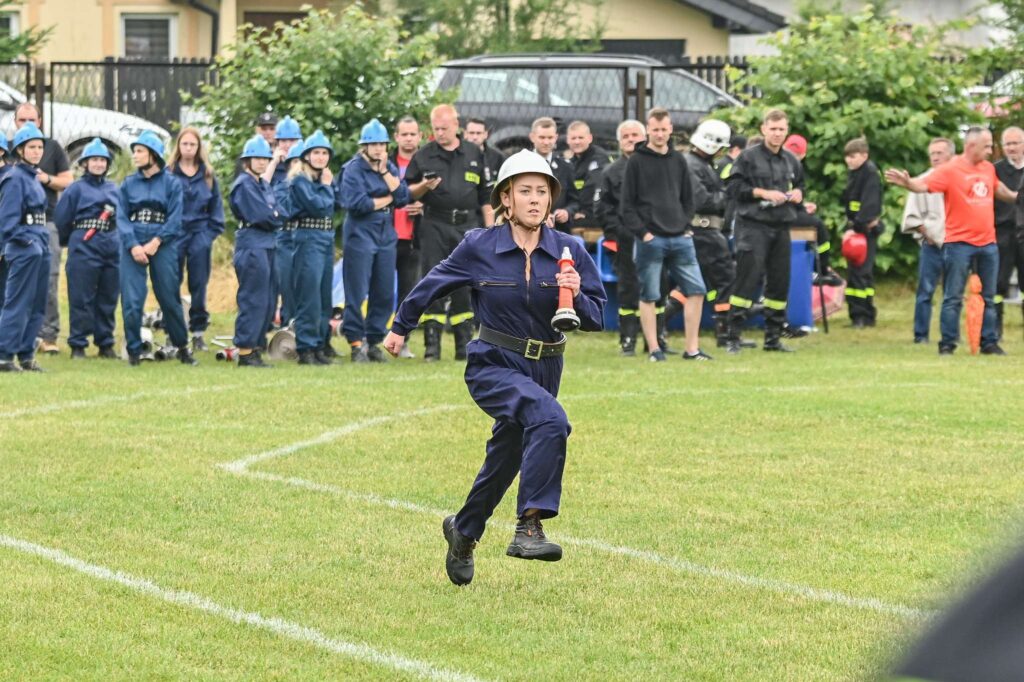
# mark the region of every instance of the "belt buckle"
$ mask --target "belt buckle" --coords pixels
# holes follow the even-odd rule
[[[526,348],[524,352],[524,357],[533,360],[540,360],[544,346],[544,342],[532,339],[526,339]],[[532,350],[534,347],[536,350]]]
[[[710,227],[711,220],[706,217],[703,217],[698,220],[698,226],[704,228]]]

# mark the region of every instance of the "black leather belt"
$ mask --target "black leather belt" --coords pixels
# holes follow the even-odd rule
[[[388,214],[393,211],[393,207],[390,205],[384,207],[379,209],[375,209],[375,211],[373,212],[380,213]]]
[[[325,231],[333,231],[333,221],[331,217],[323,217],[317,218],[307,217],[296,220],[296,227],[302,229],[311,229]]]
[[[149,209],[142,209],[129,215],[129,221],[145,224],[162,224],[166,222],[166,213]]]
[[[27,225],[45,225],[47,221],[45,213],[28,213],[23,216],[23,223]]]
[[[255,223],[243,221],[239,223],[239,229],[254,229],[259,231],[270,232],[274,231],[274,226],[262,223]]]
[[[566,346],[566,338],[563,334],[559,342],[544,342],[532,339],[524,339],[508,335],[481,325],[479,333],[479,339],[486,342],[506,349],[522,355],[528,359],[535,360],[562,355]]]
[[[88,219],[75,222],[73,226],[75,230],[85,230],[94,229],[100,232],[106,232],[112,230],[114,226],[110,220],[102,220],[98,219]]]
[[[694,227],[708,229],[722,229],[724,222],[723,217],[714,215],[695,215],[691,222],[691,226]]]
[[[468,222],[476,216],[476,210],[452,209],[440,209],[428,206],[424,208],[424,215],[430,218],[455,226],[462,225]]]

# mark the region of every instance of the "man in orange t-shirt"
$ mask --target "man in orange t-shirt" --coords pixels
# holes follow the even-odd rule
[[[944,273],[944,296],[940,320],[941,338],[939,345],[939,355],[953,354],[959,339],[959,323],[965,284],[972,265],[981,279],[985,308],[982,330],[982,354],[1006,355],[999,345],[994,304],[999,261],[994,219],[994,198],[1010,202],[1016,201],[1017,193],[1010,190],[998,180],[994,166],[987,160],[993,152],[993,140],[990,130],[974,126],[966,132],[963,153],[922,179],[912,179],[906,170],[889,169],[885,174],[887,181],[917,193],[943,193],[946,213],[946,235],[942,250]]]

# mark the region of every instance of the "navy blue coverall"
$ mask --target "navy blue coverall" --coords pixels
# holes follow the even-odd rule
[[[191,297],[188,326],[192,333],[203,332],[209,327],[209,313],[206,306],[208,285],[211,273],[211,254],[213,241],[224,232],[225,226],[223,206],[218,183],[214,176],[211,187],[206,184],[204,164],[199,163],[197,172],[191,176],[186,175],[178,166],[172,170],[172,174],[181,184],[183,192],[182,201],[182,236],[177,246],[180,278],[184,278],[187,268],[188,288]]]
[[[285,222],[275,236],[276,244],[275,257],[275,278],[272,284],[272,296],[276,307],[279,297],[280,301],[281,324],[286,325],[295,315],[294,295],[292,286],[294,251],[294,229],[287,229],[287,223],[292,217],[286,201],[289,189],[287,178],[290,162],[282,162],[275,169],[271,182],[277,201],[278,211]]]
[[[295,246],[292,285],[295,296],[295,318],[296,350],[300,352],[323,348],[329,340],[332,309],[332,296],[334,253],[334,228],[329,226],[334,212],[334,191],[332,187],[319,181],[313,182],[304,173],[296,176],[290,181],[288,197],[292,211],[292,220],[299,222],[293,236]]]
[[[3,256],[3,251],[4,243],[2,235],[0,233],[0,308],[3,304],[6,282],[7,268],[7,264],[6,260]],[[9,161],[0,166],[0,184],[5,176],[12,170],[13,166]]]
[[[343,227],[343,244],[344,248],[343,277],[346,302],[342,330],[350,344],[365,338],[370,345],[380,344],[387,332],[387,323],[393,309],[395,273],[397,253],[397,235],[394,229],[394,209],[403,207],[410,202],[410,192],[403,180],[392,194],[381,175],[371,167],[362,154],[356,154],[345,166],[338,199],[340,206],[347,211]],[[386,208],[374,210],[374,199],[389,196],[394,200]],[[388,162],[388,169],[395,178],[399,177],[399,170],[395,164]],[[362,301],[368,298],[366,320],[362,316]]]
[[[240,348],[252,349],[265,346],[265,334],[273,318],[275,303],[272,284],[275,276],[276,231],[282,226],[282,220],[276,207],[274,192],[268,184],[247,172],[241,172],[231,187],[229,200],[232,213],[240,224],[235,239],[234,265],[238,281],[237,304],[238,312],[235,324],[234,345]]]
[[[3,305],[0,311],[0,361],[10,361],[16,356],[23,362],[33,360],[36,338],[41,328],[45,313],[48,289],[50,260],[49,235],[46,225],[47,198],[37,178],[36,167],[26,163],[19,163],[0,181],[0,241],[2,245],[6,271]]]
[[[67,344],[73,349],[86,349],[91,335],[96,346],[100,348],[112,347],[114,343],[115,316],[119,293],[120,244],[117,233],[114,214],[102,224],[99,220],[107,205],[116,211],[118,195],[117,186],[105,177],[86,173],[64,191],[54,210],[54,221],[60,234],[69,235],[66,268],[70,315],[70,332]],[[98,229],[87,242],[84,238],[90,228]]]
[[[571,430],[565,411],[556,400],[563,366],[563,355],[534,360],[478,339],[469,343],[465,380],[471,396],[483,411],[495,419],[484,463],[454,524],[460,533],[478,540],[483,536],[486,522],[517,475],[521,475],[516,514],[521,517],[527,509],[537,509],[541,519],[558,515],[567,439]],[[602,331],[606,295],[595,264],[578,239],[542,226],[539,243],[530,256],[530,278],[526,278],[526,258],[514,241],[510,224],[470,231],[449,257],[432,269],[410,293],[398,311],[391,331],[408,336],[429,304],[460,287],[471,287],[474,312],[481,325],[508,335],[555,343],[561,338],[550,322],[558,306],[557,263],[563,248],[568,245],[581,279],[581,293],[573,300],[583,331]]]
[[[120,188],[117,212],[117,228],[121,246],[120,274],[123,322],[129,356],[142,353],[141,325],[143,310],[148,291],[146,281],[148,271],[168,335],[173,345],[179,348],[187,348],[188,338],[179,291],[181,282],[178,258],[178,245],[182,229],[182,191],[180,182],[162,169],[148,178],[140,171],[126,177]],[[150,257],[147,265],[138,264],[130,254],[133,246],[143,246],[156,236],[161,242],[156,254]]]

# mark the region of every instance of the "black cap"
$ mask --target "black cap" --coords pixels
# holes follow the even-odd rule
[[[276,126],[278,122],[278,116],[271,111],[267,111],[262,113],[257,117],[255,125],[258,126],[264,126],[271,125]]]

